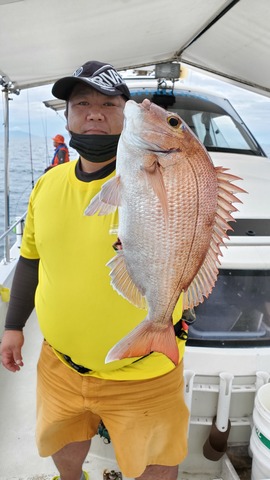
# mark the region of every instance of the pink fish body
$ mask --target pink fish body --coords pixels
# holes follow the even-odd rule
[[[105,184],[98,195],[92,199],[85,213],[90,216],[97,212],[102,215],[119,208],[119,227],[118,234],[122,248],[109,263],[112,286],[124,297],[139,307],[149,309],[145,320],[112,348],[106,358],[106,362],[128,357],[140,357],[154,351],[163,353],[177,365],[180,360],[172,322],[172,313],[179,298],[182,293],[184,310],[200,304],[211,293],[218,275],[218,257],[221,253],[220,247],[227,236],[226,231],[231,228],[227,222],[234,220],[231,213],[237,210],[232,204],[241,201],[233,194],[244,191],[232,183],[239,178],[229,174],[223,168],[214,166],[205,148],[178,115],[166,111],[145,99],[140,105],[131,100],[126,103],[124,128],[119,141],[117,156],[116,176]]]

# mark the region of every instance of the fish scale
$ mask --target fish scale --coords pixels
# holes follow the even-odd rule
[[[206,149],[178,115],[166,111],[146,99],[140,104],[128,100],[124,111],[125,122],[118,146],[115,177],[104,184],[100,192],[92,200],[86,210],[87,215],[110,213],[119,207],[119,225],[118,234],[122,247],[109,263],[112,287],[121,295],[137,306],[148,310],[146,317],[141,323],[107,353],[106,363],[128,357],[138,357],[147,355],[153,351],[163,353],[177,365],[179,361],[179,354],[172,321],[173,310],[182,293],[184,309],[193,308],[209,296],[217,280],[220,248],[227,236],[227,230],[231,228],[227,222],[233,220],[231,213],[237,210],[232,204],[239,201],[235,194],[244,191],[231,182],[240,179],[232,175],[223,168],[214,166]]]

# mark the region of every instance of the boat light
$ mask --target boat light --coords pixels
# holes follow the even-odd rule
[[[172,80],[179,79],[180,75],[180,63],[161,63],[163,64],[159,64],[155,65],[155,78],[171,79]]]

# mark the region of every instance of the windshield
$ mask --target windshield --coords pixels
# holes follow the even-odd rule
[[[217,151],[265,156],[265,154],[242,120],[227,99],[204,93],[181,89],[176,89],[172,92],[166,90],[158,91],[151,88],[140,88],[135,90],[131,88],[131,98],[140,103],[145,97],[170,111],[177,113],[188,125],[198,138],[204,144],[208,151]]]
[[[195,308],[196,321],[190,325],[188,341],[189,345],[236,347],[249,345],[258,346],[270,345],[270,270],[236,270],[220,269],[218,279],[214,288],[210,296],[201,304]]]
[[[257,143],[248,130],[236,115],[232,116],[228,110],[208,99],[199,98],[193,95],[184,96],[180,94],[176,96],[176,101],[170,110],[176,112],[189,126],[199,139],[209,151],[230,151],[248,154],[262,155]],[[227,102],[224,100],[225,106]]]
[[[226,114],[217,114],[213,112],[201,112],[191,111],[189,113],[192,120],[193,128],[202,143],[208,147],[215,147],[237,149],[250,149],[249,139],[244,137],[232,118]],[[181,111],[178,112],[185,116],[185,112]]]

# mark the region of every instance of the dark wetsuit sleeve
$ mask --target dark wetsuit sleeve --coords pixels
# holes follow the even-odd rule
[[[12,285],[9,305],[6,318],[5,327],[8,330],[22,330],[34,307],[34,301],[35,293],[38,282],[38,272],[39,260],[33,260],[27,259],[21,256],[18,261]]]
[[[65,150],[59,150],[57,154],[58,162],[60,164],[64,163],[66,154]]]

